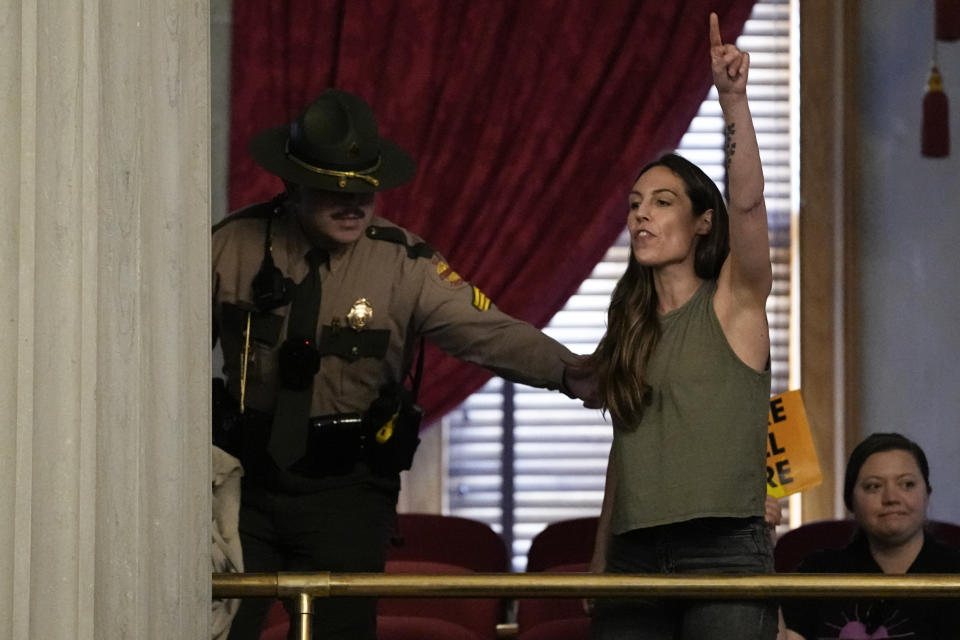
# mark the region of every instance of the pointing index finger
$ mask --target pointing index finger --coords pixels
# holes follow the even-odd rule
[[[710,17],[710,41],[711,47],[721,47],[723,44],[720,33],[718,16],[715,12],[711,12]]]

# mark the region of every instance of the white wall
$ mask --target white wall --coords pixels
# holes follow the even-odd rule
[[[960,522],[960,284],[960,63],[960,42],[938,44],[939,66],[950,103],[951,155],[944,159],[926,159],[920,155],[921,106],[932,55],[934,0],[873,0],[861,3],[861,100],[862,154],[859,213],[862,413],[864,433],[898,430],[920,442],[930,459],[933,491],[930,518]]]
[[[210,63],[211,85],[211,197],[212,220],[214,224],[227,214],[227,199],[229,154],[230,78],[230,64],[232,17],[231,0],[210,0]],[[219,366],[214,371],[219,372]]]

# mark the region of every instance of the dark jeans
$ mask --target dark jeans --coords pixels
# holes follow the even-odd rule
[[[772,541],[762,518],[703,518],[685,522],[631,531],[611,538],[607,555],[607,573],[767,574],[773,572]],[[694,599],[631,600],[606,599],[597,601],[590,636],[595,640],[773,640],[777,633],[777,605],[769,601],[709,601]]]
[[[274,492],[244,478],[239,526],[246,572],[273,572],[282,571],[383,572],[389,537],[394,527],[397,492],[371,481],[299,495]],[[371,598],[336,598],[314,598],[313,637],[317,639],[375,640],[376,600]],[[273,602],[270,598],[244,599],[232,624],[229,640],[256,640],[259,636],[262,623]],[[290,638],[297,627],[292,623]]]

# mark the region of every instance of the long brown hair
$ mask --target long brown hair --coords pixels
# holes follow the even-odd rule
[[[610,412],[615,426],[631,431],[638,427],[649,388],[644,379],[647,363],[660,337],[660,327],[657,313],[658,301],[653,279],[653,270],[638,263],[631,252],[626,270],[614,289],[607,315],[607,330],[589,360],[598,376],[598,389],[603,409]],[[637,179],[653,167],[663,166],[669,169],[683,181],[686,193],[692,204],[693,215],[698,216],[709,209],[713,209],[712,225],[708,234],[697,239],[694,264],[696,275],[703,279],[716,279],[729,251],[729,230],[726,206],[716,184],[694,164],[675,154],[667,154],[642,168]]]

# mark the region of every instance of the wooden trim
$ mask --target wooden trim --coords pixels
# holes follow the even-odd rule
[[[800,201],[799,232],[800,254],[800,300],[801,382],[805,405],[824,474],[823,485],[803,494],[803,521],[843,516],[844,509],[841,497],[843,470],[849,450],[860,438],[858,353],[857,252],[856,231],[858,176],[856,158],[859,147],[857,86],[860,0],[803,0],[800,4]]]

